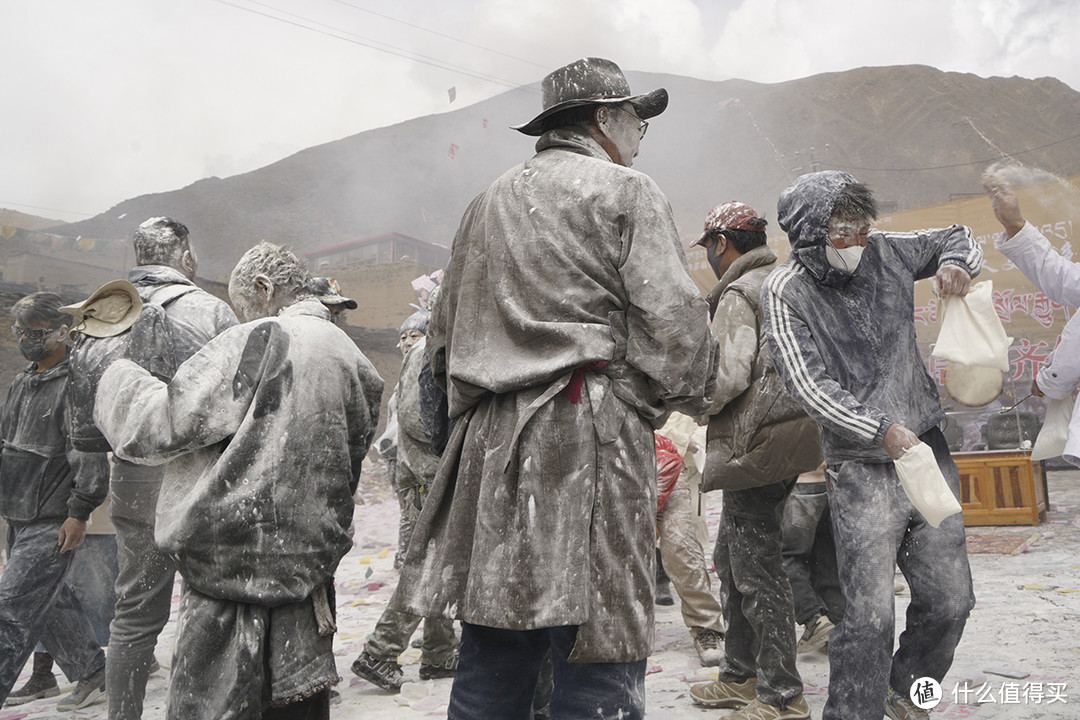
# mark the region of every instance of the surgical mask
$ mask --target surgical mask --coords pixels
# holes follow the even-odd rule
[[[841,249],[837,249],[830,244],[826,244],[826,258],[828,262],[832,267],[850,273],[854,273],[860,261],[865,246],[854,245]]]

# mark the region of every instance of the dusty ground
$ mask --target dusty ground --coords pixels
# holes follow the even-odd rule
[[[977,552],[970,555],[978,603],[970,619],[953,667],[943,684],[944,697],[933,717],[1019,720],[1080,717],[1080,538],[1080,471],[1052,471],[1049,475],[1050,514],[1040,527],[969,528],[969,547],[1004,550],[1029,542],[1014,554]],[[403,658],[407,682],[400,695],[390,695],[353,676],[349,669],[393,590],[397,578],[392,566],[397,529],[397,506],[381,477],[371,476],[360,490],[366,502],[357,507],[355,547],[342,563],[338,577],[339,636],[336,644],[343,702],[333,708],[332,717],[371,720],[443,717],[451,680],[418,682],[419,650],[409,650]],[[699,666],[677,607],[657,608],[657,640],[647,679],[648,715],[652,720],[719,717],[721,712],[694,707],[687,693],[689,683],[707,680],[711,673]],[[163,717],[174,622],[169,623],[159,643],[157,656],[166,669],[150,680],[144,717],[150,720]],[[799,664],[813,716],[820,717],[827,681],[828,662],[825,654],[800,655]],[[65,714],[55,712],[55,700],[46,700],[0,711],[0,720],[63,718],[106,719],[104,704]],[[973,681],[967,704],[958,703],[957,685],[966,680]],[[897,595],[897,616],[901,618],[908,599],[905,591]],[[710,530],[715,534],[717,506],[709,507]]]

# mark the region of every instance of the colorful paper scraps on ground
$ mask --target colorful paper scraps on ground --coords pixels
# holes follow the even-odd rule
[[[1039,533],[1021,532],[1015,533],[977,534],[973,533],[967,533],[967,546],[969,554],[982,553],[1005,554],[1015,554],[1024,552],[1034,544],[1040,536]]]

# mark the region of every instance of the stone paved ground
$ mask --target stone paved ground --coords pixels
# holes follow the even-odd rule
[[[1050,511],[1047,522],[1038,527],[971,528],[968,534],[1014,547],[1013,535],[1033,539],[1026,552],[1014,554],[979,553],[970,555],[978,600],[952,668],[944,683],[945,700],[935,709],[934,718],[974,718],[978,720],[1020,720],[1080,718],[1080,547],[1080,471],[1052,471],[1049,476]],[[419,650],[408,650],[403,659],[407,681],[400,695],[390,695],[353,676],[349,667],[378,618],[396,583],[392,562],[397,533],[397,504],[381,477],[369,475],[358,494],[366,501],[357,507],[355,547],[344,560],[337,577],[339,632],[336,644],[343,702],[332,711],[332,717],[371,720],[444,717],[451,680],[418,682]],[[720,712],[694,707],[687,693],[690,683],[707,680],[711,672],[699,666],[677,607],[657,607],[657,640],[646,683],[649,720],[720,717]],[[150,679],[144,717],[153,720],[163,717],[171,646],[176,624],[170,621],[156,651],[165,670]],[[813,716],[819,718],[824,702],[828,665],[825,654],[800,655],[799,662]],[[56,713],[54,699],[0,711],[0,720],[69,718],[106,719],[104,704],[67,714]],[[954,691],[962,680],[975,681],[968,705],[955,703]],[[719,504],[709,497],[708,512],[710,532],[715,535]],[[906,592],[897,595],[897,616],[902,618],[908,598]]]

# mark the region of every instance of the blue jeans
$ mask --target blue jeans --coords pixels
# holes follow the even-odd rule
[[[572,663],[567,660],[576,639],[577,626],[520,631],[492,628],[463,622],[459,664],[449,701],[448,720],[531,720],[534,696],[538,678],[545,656],[550,648],[554,683],[550,704],[550,717],[554,720],[583,720],[590,718],[638,720],[644,717],[645,694],[644,685],[646,660],[621,663]]]
[[[92,627],[98,643],[103,647],[110,644],[110,624],[114,616],[116,600],[115,584],[118,572],[117,545],[116,535],[111,534],[87,534],[76,552],[66,581],[79,600]]]
[[[940,682],[950,667],[974,600],[962,515],[958,513],[948,517],[934,529],[911,504],[900,485],[893,463],[846,462],[827,469],[829,503],[846,608],[844,618],[829,637],[830,682],[823,720],[881,717],[889,686],[905,697],[916,678],[931,677]],[[920,436],[933,450],[940,468],[954,495],[959,496],[959,477],[942,433],[935,428]],[[898,648],[893,654],[895,630],[894,569],[899,564],[912,594]]]
[[[104,667],[105,657],[81,606],[64,580],[76,551],[60,554],[57,544],[61,520],[49,520],[36,522],[11,524],[8,533],[9,560],[0,579],[0,705],[5,701],[36,644],[41,641],[69,680],[77,681],[86,679]]]

